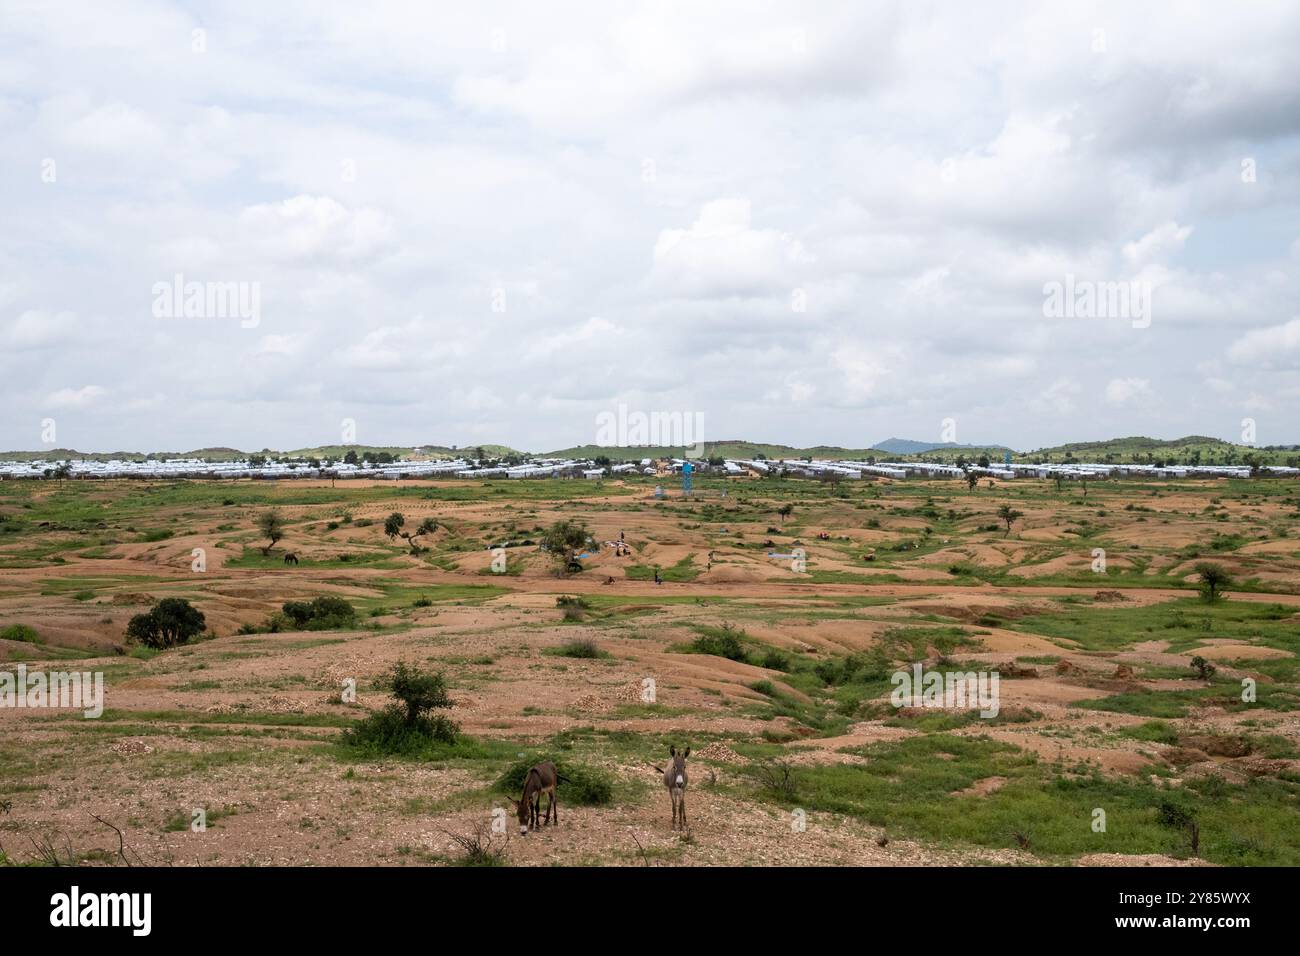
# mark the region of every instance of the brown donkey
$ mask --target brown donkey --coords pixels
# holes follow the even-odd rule
[[[689,746],[680,754],[675,747],[670,746],[670,755],[673,759],[669,768],[663,772],[663,782],[669,793],[672,806],[673,818],[672,828],[687,830],[685,793],[688,782],[686,760],[691,753]]]
[[[530,827],[536,829],[539,825],[541,794],[546,793],[549,798],[545,821],[550,824],[554,810],[554,823],[558,825],[558,810],[556,806],[556,790],[559,777],[554,762],[544,761],[531,768],[526,775],[521,799],[517,801],[511,800],[516,809],[521,836],[526,836]]]

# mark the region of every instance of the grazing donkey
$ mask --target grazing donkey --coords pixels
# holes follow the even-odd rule
[[[690,754],[690,747],[680,754],[675,747],[670,746],[670,755],[673,759],[671,765],[666,771],[662,771],[664,784],[668,791],[672,805],[673,819],[673,829],[687,830],[685,793],[688,782],[686,760]]]
[[[516,808],[521,836],[526,836],[530,827],[539,828],[540,804],[541,794],[546,793],[549,799],[545,822],[550,824],[554,810],[554,823],[558,825],[558,810],[556,806],[556,792],[559,775],[553,761],[545,761],[530,768],[525,779],[522,797],[519,801],[510,800]]]
[[[291,564],[295,566],[299,565],[299,560],[295,553],[291,552],[287,552],[284,557],[283,562],[286,566]]]

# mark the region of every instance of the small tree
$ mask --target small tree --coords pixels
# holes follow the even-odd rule
[[[369,714],[342,735],[342,744],[363,752],[390,755],[417,755],[428,750],[432,744],[455,744],[460,727],[445,714],[433,714],[435,710],[449,709],[455,705],[447,691],[442,673],[427,673],[404,663],[398,663],[378,685],[391,693],[395,701]]]
[[[791,515],[794,509],[794,504],[786,503],[776,510],[778,515],[779,515],[782,522]]]
[[[454,705],[447,691],[443,673],[426,673],[415,667],[399,662],[381,685],[394,696],[405,710],[405,721],[408,726],[415,726],[435,709],[449,709]]]
[[[973,491],[976,489],[978,481],[978,475],[973,472],[967,472],[965,477],[968,484],[968,491]]]
[[[185,599],[177,598],[165,598],[148,612],[134,616],[128,623],[126,634],[128,641],[134,641],[150,648],[160,650],[186,643],[205,629],[205,616]]]
[[[1010,505],[1004,504],[999,508],[997,513],[998,517],[1006,523],[1008,536],[1011,532],[1013,523],[1023,516],[1023,512],[1011,508]]]
[[[390,539],[400,537],[407,541],[412,554],[417,554],[422,550],[418,544],[416,539],[424,535],[431,534],[437,530],[439,524],[433,519],[427,516],[414,532],[407,532],[402,530],[405,524],[405,518],[401,513],[393,512],[385,521],[384,528],[385,532]]]
[[[269,539],[269,544],[262,548],[263,555],[268,555],[278,541],[285,536],[285,523],[283,517],[277,509],[271,509],[261,514],[257,520],[257,526],[263,536]]]
[[[1217,671],[1216,667],[1202,656],[1197,655],[1192,658],[1190,662],[1190,666],[1197,671],[1199,679],[1209,681]]]
[[[1202,594],[1207,603],[1214,603],[1220,599],[1222,590],[1233,582],[1227,570],[1223,566],[1208,562],[1201,562],[1194,567],[1201,585]]]
[[[541,544],[550,553],[552,557],[563,569],[567,570],[574,560],[574,555],[577,549],[586,545],[589,535],[587,528],[580,522],[569,520],[554,522],[541,537]]]
[[[1157,822],[1162,826],[1177,831],[1181,831],[1185,834],[1188,841],[1188,848],[1193,856],[1199,856],[1200,840],[1200,827],[1194,810],[1166,799],[1157,809]]]

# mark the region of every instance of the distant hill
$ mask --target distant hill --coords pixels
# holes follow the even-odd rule
[[[1107,463],[1137,463],[1160,462],[1186,464],[1242,464],[1246,455],[1253,455],[1264,463],[1287,464],[1289,459],[1297,458],[1295,447],[1279,446],[1259,448],[1205,436],[1190,436],[1169,440],[1152,439],[1143,435],[1090,442],[1078,442],[1034,450],[1016,456],[1017,460],[1059,462],[1069,459]]]
[[[804,448],[778,444],[755,443],[742,440],[724,440],[703,443],[704,458],[719,457],[735,459],[777,458],[818,458],[838,460],[881,456],[880,450],[868,448],[851,449],[834,446],[816,446]],[[635,460],[646,458],[686,457],[686,449],[680,446],[607,446],[583,445],[547,452],[544,457],[594,458],[605,457],[612,459]],[[691,448],[692,455],[698,450]]]
[[[961,444],[954,442],[925,442],[896,438],[891,438],[876,444],[874,448],[893,454],[904,455],[923,454],[939,450],[974,450],[985,451],[990,449],[1005,450],[1005,446],[995,445],[981,445]]]

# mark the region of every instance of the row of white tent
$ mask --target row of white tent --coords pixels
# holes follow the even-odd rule
[[[586,460],[548,459],[512,466],[478,468],[468,461],[461,459],[352,464],[338,463],[315,467],[299,462],[269,462],[254,464],[247,460],[213,462],[191,459],[114,460],[106,461],[75,459],[66,462],[42,460],[23,462],[0,462],[0,479],[45,477],[66,463],[70,478],[252,478],[268,480],[303,478],[367,478],[389,480],[453,476],[467,478],[505,478],[518,479],[583,473],[586,477],[599,477],[591,462]]]
[[[351,464],[335,463],[315,468],[303,462],[265,462],[256,465],[247,460],[216,462],[189,459],[30,461],[0,463],[0,479],[45,477],[65,463],[72,478],[254,478],[267,480],[318,477],[388,479],[445,477],[527,479],[581,474],[589,480],[611,475],[655,474],[652,460],[599,467],[589,460],[542,459],[511,466],[480,467],[463,459]],[[1229,465],[1173,465],[1086,463],[1017,463],[961,466],[928,462],[875,462],[813,459],[749,460],[724,460],[722,469],[727,475],[782,473],[806,477],[838,476],[849,479],[876,477],[902,479],[910,477],[963,478],[970,474],[1008,479],[1019,477],[1059,478],[1077,480],[1115,476],[1174,478],[1197,477],[1249,478],[1250,467]],[[1300,477],[1300,468],[1272,465],[1261,470],[1269,476]],[[671,459],[669,469],[680,472],[687,460]],[[705,462],[691,462],[701,473],[711,467]]]
[[[1215,477],[1248,478],[1252,472],[1248,466],[1213,465],[1180,465],[1158,466],[1147,464],[1073,463],[1066,464],[1038,463],[991,463],[987,466],[969,465],[964,468],[953,464],[922,462],[867,462],[847,460],[823,460],[784,459],[780,460],[730,460],[726,462],[728,474],[746,470],[766,475],[774,470],[806,477],[836,476],[852,479],[875,476],[899,479],[917,476],[937,478],[964,478],[969,474],[1007,479],[1019,477],[1061,478],[1075,480],[1116,476],[1178,478],[1193,477]],[[1300,476],[1300,468],[1270,464],[1261,469],[1262,474],[1285,477]]]

